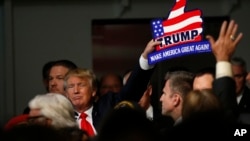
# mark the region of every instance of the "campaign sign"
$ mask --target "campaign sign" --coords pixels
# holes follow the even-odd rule
[[[169,14],[167,18],[163,20],[161,19],[155,19],[151,21],[152,32],[154,40],[161,41],[160,45],[156,46],[156,51],[148,55],[148,61],[150,65],[164,60],[181,56],[186,55],[201,53],[207,52],[211,52],[211,47],[209,41],[202,41],[202,30],[203,32],[202,23],[203,21],[201,17],[202,13],[201,10],[197,9],[188,11],[185,11],[186,0],[176,0],[176,1]]]

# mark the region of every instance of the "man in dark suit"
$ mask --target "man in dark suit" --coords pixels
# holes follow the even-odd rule
[[[211,128],[210,124],[207,124],[209,126],[205,126],[206,124],[208,122],[214,125],[214,129],[220,132],[220,137],[233,136],[234,129],[240,128],[236,122],[238,118],[238,109],[236,101],[235,88],[235,83],[233,79],[232,70],[230,62],[230,59],[235,50],[237,45],[242,37],[242,33],[240,33],[236,36],[238,26],[232,19],[229,23],[224,21],[221,28],[218,39],[216,40],[210,35],[206,36],[210,43],[212,48],[213,53],[217,62],[216,63],[216,67],[215,78],[212,83],[212,88],[215,94],[218,98],[222,106],[223,110],[223,119],[218,121],[224,122],[220,127],[215,123],[211,122],[209,118],[199,119],[200,122],[197,123],[194,119],[191,124],[185,124],[183,118],[183,122],[176,128],[167,133],[170,136],[166,136],[169,138],[173,137],[175,140],[179,137],[184,137],[181,135],[187,135],[187,137],[193,137],[193,133],[198,133],[195,131],[201,131],[207,137],[217,137],[218,134],[214,134],[210,132]],[[196,124],[198,128],[192,129]],[[232,128],[235,126],[236,128]]]
[[[246,66],[246,62],[240,57],[233,57],[231,60],[233,76],[236,83],[236,87],[237,103],[238,103],[240,112],[246,113],[250,113],[250,91],[248,87],[246,85],[246,78],[245,80],[247,73]]]
[[[76,117],[80,128],[82,128],[81,124],[82,118],[80,118],[81,112],[87,114],[87,120],[92,126],[96,135],[100,124],[102,120],[113,107],[119,102],[123,100],[129,100],[138,102],[141,97],[146,89],[150,78],[153,72],[153,66],[148,65],[147,60],[147,55],[154,50],[154,46],[159,44],[161,42],[149,42],[142,54],[137,64],[134,68],[125,86],[124,86],[119,94],[113,93],[109,93],[102,96],[96,101],[95,97],[97,93],[97,86],[96,79],[97,81],[95,74],[91,70],[78,68],[70,71],[65,77],[65,87],[67,94],[66,96],[70,99],[77,113]]]
[[[151,83],[152,82],[149,82],[147,87],[144,93],[140,99],[138,103],[141,108],[146,111],[146,116],[149,120],[153,122],[153,124],[156,129],[161,131],[162,128],[167,128],[171,127],[174,122],[174,121],[170,116],[166,116],[161,114],[161,110],[158,106],[158,104],[156,105],[154,100],[152,97],[153,91],[153,87]],[[124,74],[123,79],[123,84],[125,85],[131,73],[131,71],[128,71]]]
[[[246,63],[244,59],[240,57],[233,57],[231,60],[233,76],[236,84],[236,95],[238,107],[238,109],[240,113],[240,122],[246,123],[250,124],[250,103],[250,89],[247,87],[246,82],[247,71],[246,68]]]
[[[207,37],[211,45],[213,53],[215,57],[216,61],[216,68],[215,79],[213,83],[213,88],[214,92],[218,97],[221,102],[223,110],[224,110],[226,118],[228,122],[235,123],[239,117],[239,110],[237,106],[236,97],[235,93],[236,87],[233,77],[232,69],[230,60],[235,51],[236,47],[242,38],[244,34],[240,33],[236,36],[238,27],[238,24],[233,20],[232,19],[229,23],[225,21],[223,23],[221,27],[218,39],[215,41],[213,37],[209,35]]]

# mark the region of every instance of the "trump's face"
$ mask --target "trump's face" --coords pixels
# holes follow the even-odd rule
[[[76,76],[72,76],[68,78],[66,82],[67,86],[66,85],[67,96],[70,100],[72,103],[74,107],[78,112],[82,112],[90,108],[93,103],[93,102],[96,92],[93,88],[91,82],[88,78],[81,78]]]

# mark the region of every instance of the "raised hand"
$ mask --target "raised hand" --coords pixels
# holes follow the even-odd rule
[[[242,38],[243,37],[243,33],[237,33],[238,28],[238,24],[233,20],[231,20],[229,24],[227,23],[229,22],[225,21],[222,23],[218,39],[216,41],[213,39],[215,38],[210,35],[205,36],[208,40],[210,42],[213,53],[217,61],[230,61],[230,59],[232,56],[236,48],[236,47]]]

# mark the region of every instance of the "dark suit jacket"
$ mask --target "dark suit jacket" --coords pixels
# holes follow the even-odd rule
[[[213,90],[214,92],[218,97],[222,105],[222,111],[216,111],[213,113],[203,113],[199,115],[197,115],[187,120],[184,120],[179,124],[175,126],[170,130],[169,130],[163,135],[163,139],[174,139],[176,140],[185,138],[186,139],[195,139],[196,135],[198,135],[204,138],[209,139],[232,137],[236,129],[241,127],[236,122],[239,115],[239,113],[238,106],[236,101],[235,86],[235,82],[232,78],[228,77],[221,77],[223,78],[216,79],[214,80],[213,85]]]
[[[241,100],[240,101],[238,105],[239,113],[239,115],[238,122],[241,123],[250,125],[250,92],[249,88],[245,86],[244,89]]]
[[[218,96],[221,101],[223,107],[225,112],[225,115],[230,121],[235,122],[243,124],[249,124],[250,126],[250,89],[245,86],[241,101],[240,102],[238,105],[236,101],[235,85],[235,81],[231,78],[227,77],[223,77],[215,80],[213,85],[214,91]]]
[[[149,81],[153,73],[154,69],[146,70],[141,69],[139,65],[139,63],[137,63],[137,64],[132,71],[131,75],[130,76],[127,81],[126,85],[124,86],[119,94],[115,93],[109,93],[102,96],[94,103],[94,106],[92,114],[93,118],[93,124],[97,130],[98,130],[100,123],[101,125],[102,120],[114,107],[117,103],[123,100],[138,101],[139,101],[144,92],[147,87]]]
[[[213,90],[214,92],[218,97],[221,102],[226,119],[228,119],[229,122],[233,122],[237,121],[239,115],[239,111],[238,106],[236,99],[236,95],[235,91],[236,87],[235,82],[232,78],[228,77],[222,77],[218,79],[216,79],[214,80],[213,85]]]
[[[237,104],[236,97],[235,88],[236,90],[235,81],[231,78],[227,77],[223,77],[219,79],[215,79],[213,87],[215,92],[218,96],[221,101],[223,107],[225,112],[225,116],[223,119],[226,123],[229,130],[225,133],[231,135],[230,132],[235,132],[235,129],[239,129],[243,128],[249,130],[250,130],[250,90],[246,87],[244,88],[244,92],[241,100],[239,104]],[[249,140],[250,135],[247,135]]]
[[[250,92],[249,88],[245,86],[244,89],[244,93],[243,91],[242,97],[238,106],[239,106],[239,109],[240,113],[250,113]]]

